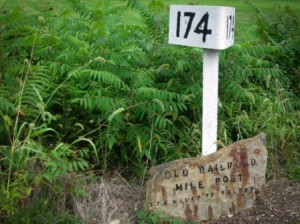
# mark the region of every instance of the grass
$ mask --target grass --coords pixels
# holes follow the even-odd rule
[[[175,4],[183,4],[206,5],[231,6],[236,8],[236,25],[238,29],[244,30],[254,24],[255,18],[254,12],[250,6],[246,4],[244,0],[183,0],[165,0],[163,1],[166,5]],[[0,8],[5,4],[9,8],[20,7],[24,10],[28,12],[29,15],[39,14],[41,12],[47,10],[52,7],[55,12],[66,8],[66,3],[61,0],[25,0],[0,0]],[[296,11],[300,15],[300,7],[299,0],[263,0],[265,1],[257,0],[251,0],[256,6],[264,12],[267,12],[274,7],[275,4],[279,5],[284,6],[288,5]],[[91,8],[101,7],[103,0],[81,0],[84,2]],[[124,20],[130,23],[134,23],[137,21],[136,18],[138,16],[135,12],[131,12],[129,17]],[[125,1],[112,0],[110,2],[114,5],[121,4]],[[148,3],[152,0],[141,0],[146,3]]]
[[[244,0],[188,0],[190,1],[184,0],[165,0],[163,1],[167,4],[184,4],[205,5],[226,6],[235,7],[236,9],[236,19],[237,27],[241,29],[245,29],[250,26],[255,24],[254,23],[255,19],[255,15],[251,7],[247,4],[246,4]],[[300,7],[299,0],[263,0],[265,1],[259,0],[251,0],[254,4],[255,5],[264,12],[267,12],[274,7],[275,4],[279,5],[284,6],[288,5],[296,11],[299,15],[300,17]]]

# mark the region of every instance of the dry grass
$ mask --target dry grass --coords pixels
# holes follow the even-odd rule
[[[120,177],[116,177],[109,181],[103,179],[98,183],[94,183],[83,186],[86,193],[85,197],[79,198],[74,199],[74,210],[76,214],[84,223],[91,224],[126,223],[135,223],[135,218],[134,213],[138,206],[142,206],[138,203],[140,199],[139,189],[131,186],[123,179],[119,176]]]

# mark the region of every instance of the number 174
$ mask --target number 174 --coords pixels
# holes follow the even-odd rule
[[[209,13],[207,11],[202,17],[198,23],[196,27],[193,31],[194,33],[198,34],[202,34],[202,41],[205,42],[206,42],[206,36],[212,34],[212,30],[208,28],[209,17]],[[186,40],[187,39],[191,30],[192,26],[196,13],[192,12],[184,12],[183,16],[185,17],[189,17],[187,24],[187,26],[183,36]],[[178,11],[177,14],[177,22],[176,37],[180,37],[181,35],[181,20],[182,14],[181,16],[181,11]]]

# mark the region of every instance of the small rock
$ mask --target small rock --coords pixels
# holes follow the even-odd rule
[[[120,224],[120,220],[113,220],[113,221],[108,224]]]

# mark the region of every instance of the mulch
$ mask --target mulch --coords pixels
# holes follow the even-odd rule
[[[300,183],[286,178],[279,178],[281,179],[273,180],[268,182],[264,185],[259,193],[255,203],[253,207],[239,212],[231,217],[222,217],[218,220],[213,221],[199,222],[199,223],[215,224],[219,223],[228,224],[267,224],[296,223],[300,224]]]

